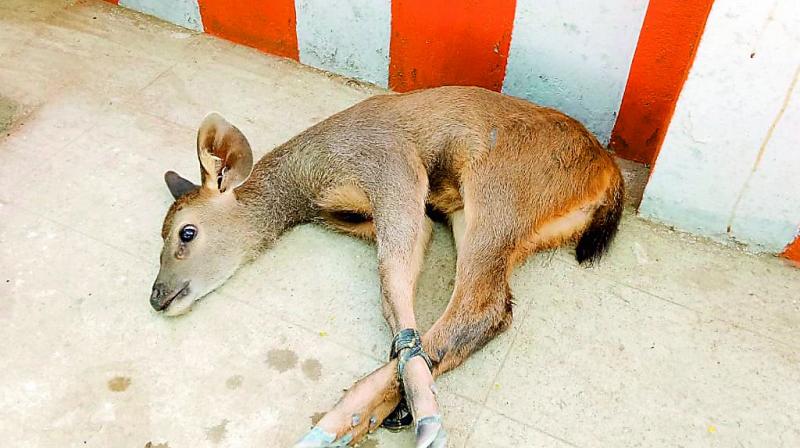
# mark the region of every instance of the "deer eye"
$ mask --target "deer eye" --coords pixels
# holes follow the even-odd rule
[[[184,243],[187,243],[193,240],[196,236],[197,230],[195,226],[189,224],[182,227],[179,233],[180,240]]]

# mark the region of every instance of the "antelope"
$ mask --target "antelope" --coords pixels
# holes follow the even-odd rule
[[[197,154],[202,172],[199,186],[168,170],[164,179],[175,200],[163,221],[160,267],[150,298],[151,307],[169,316],[187,312],[193,303],[225,282],[238,268],[271,247],[285,230],[302,223],[317,223],[376,243],[383,314],[394,336],[388,362],[354,384],[328,413],[300,439],[294,447],[335,447],[353,445],[381,424],[393,430],[415,424],[416,447],[444,447],[448,440],[437,401],[434,378],[460,365],[465,359],[511,325],[514,304],[508,281],[512,269],[532,253],[576,242],[575,255],[579,264],[594,262],[607,250],[616,232],[622,214],[624,187],[619,168],[594,136],[576,120],[555,110],[480,88],[448,86],[406,93],[373,96],[320,122],[271,151],[254,164],[250,144],[240,130],[214,112],[202,121],[197,134]],[[432,227],[426,208],[448,218],[457,251],[456,283],[445,311],[428,331],[419,335],[413,307],[416,286]]]

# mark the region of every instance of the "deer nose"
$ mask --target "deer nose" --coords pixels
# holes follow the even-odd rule
[[[154,283],[152,291],[150,298],[150,303],[153,308],[157,311],[161,311],[166,308],[168,304],[164,299],[167,295],[167,286],[163,283]]]

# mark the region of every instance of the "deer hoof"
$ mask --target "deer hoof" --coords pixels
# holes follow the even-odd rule
[[[302,438],[292,447],[295,448],[340,448],[347,447],[352,440],[352,434],[349,433],[336,440],[336,434],[327,432],[318,427],[315,426]]]
[[[441,416],[437,415],[421,418],[416,427],[416,448],[443,448],[447,446],[447,435],[442,423]]]

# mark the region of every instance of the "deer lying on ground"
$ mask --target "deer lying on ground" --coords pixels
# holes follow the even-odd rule
[[[397,428],[416,422],[417,447],[445,447],[446,437],[436,399],[434,378],[460,365],[467,357],[511,325],[513,310],[508,278],[514,266],[534,252],[577,241],[576,258],[581,263],[601,257],[617,230],[623,207],[623,181],[614,160],[579,122],[557,111],[479,88],[444,87],[408,93],[374,96],[315,125],[267,154],[254,165],[251,149],[243,133],[216,114],[209,115],[200,126],[196,142],[203,184],[198,186],[170,171],[164,177],[175,200],[163,221],[161,266],[149,300],[155,309],[171,316],[186,312],[193,302],[218,287],[245,263],[272,246],[284,231],[298,224],[312,221],[376,242],[383,312],[394,337],[391,348],[391,361],[357,382],[296,446],[301,447],[346,446],[357,442],[379,425]],[[425,207],[447,216],[453,232],[457,253],[456,284],[446,311],[422,337],[418,332],[413,307],[416,284],[431,231]]]

